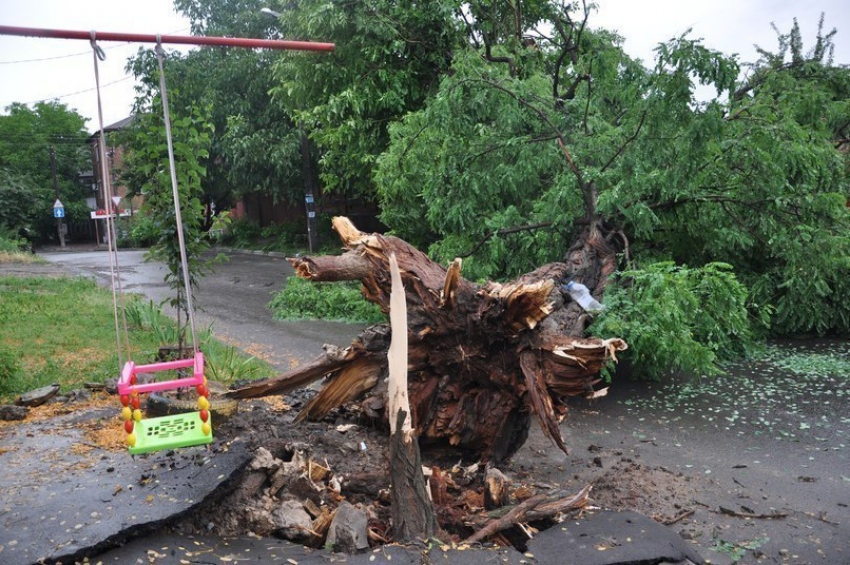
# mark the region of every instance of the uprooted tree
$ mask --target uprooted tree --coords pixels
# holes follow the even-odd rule
[[[474,284],[462,278],[460,259],[446,269],[397,237],[361,233],[343,216],[333,219],[347,252],[343,255],[291,259],[298,275],[316,281],[361,280],[365,297],[389,313],[390,285],[389,256],[397,257],[407,298],[409,350],[409,393],[414,425],[423,445],[436,444],[454,446],[490,460],[501,460],[515,452],[526,440],[532,412],[537,415],[545,435],[566,452],[557,424],[565,412],[564,398],[579,395],[593,396],[601,367],[627,345],[620,339],[582,338],[588,317],[579,306],[561,293],[561,280],[573,279],[601,292],[615,268],[614,250],[604,236],[597,220],[590,216],[584,235],[569,253],[564,262],[548,264],[509,283]],[[328,375],[332,378],[302,410],[297,420],[318,420],[337,407],[369,393],[361,403],[364,413],[385,420],[387,357],[390,342],[389,327],[382,325],[368,328],[345,350],[331,349],[311,363],[283,375],[235,390],[230,395],[243,398],[285,393]]]
[[[655,64],[648,68],[625,53],[616,34],[589,27],[589,6],[557,1],[457,3],[453,9],[427,14],[461,35],[447,39],[432,18],[392,2],[334,6],[311,2],[283,15],[287,25],[309,36],[326,30],[343,45],[350,34],[370,47],[340,54],[347,62],[283,55],[280,66],[282,104],[322,128],[312,135],[323,155],[324,178],[336,177],[337,185],[375,183],[384,221],[401,238],[363,234],[341,219],[336,222],[346,254],[294,260],[298,275],[316,281],[361,280],[366,298],[388,310],[387,257],[394,252],[401,266],[409,313],[411,405],[422,444],[454,445],[497,461],[521,446],[533,413],[550,439],[564,449],[557,426],[567,396],[593,393],[600,367],[628,342],[635,365],[656,376],[675,369],[710,374],[718,360],[747,351],[760,323],[782,333],[848,331],[850,304],[839,299],[848,292],[848,152],[850,71],[832,62],[832,33],[819,28],[813,51],[804,54],[798,25],[779,37],[778,52],[763,51],[742,81],[738,59],[711,49],[686,34],[658,45]],[[348,349],[331,351],[305,367],[233,393],[243,397],[284,392],[330,374],[332,379],[301,413],[301,419],[317,419],[338,405],[357,399],[366,414],[382,418],[387,328],[368,329]],[[610,307],[590,329],[588,316],[559,289],[565,279],[581,282]],[[422,60],[422,48],[435,57],[432,69],[440,79],[414,83],[408,61]],[[696,82],[715,88],[715,98],[698,100]],[[383,34],[360,34],[373,19]],[[352,172],[328,166],[355,163]],[[416,101],[407,100],[401,92],[420,93]],[[471,283],[513,277],[508,283]],[[387,48],[384,34],[397,39]]]

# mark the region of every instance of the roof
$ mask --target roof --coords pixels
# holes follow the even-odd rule
[[[106,126],[105,125],[102,132],[107,133],[124,129],[131,125],[135,117],[131,115],[123,119]],[[91,140],[99,136],[100,130],[93,132],[89,138]]]

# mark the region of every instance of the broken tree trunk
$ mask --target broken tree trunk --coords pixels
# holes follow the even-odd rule
[[[395,255],[390,255],[389,260],[391,279],[390,318],[393,334],[388,353],[388,367],[389,371],[388,390],[391,433],[389,448],[391,487],[391,511],[394,539],[397,543],[431,539],[438,529],[436,516],[426,488],[418,442],[411,421],[407,374],[408,339],[405,294]]]
[[[616,269],[615,252],[602,236],[598,222],[589,222],[563,262],[547,264],[508,283],[475,284],[462,278],[460,258],[447,269],[397,237],[360,233],[347,218],[338,217],[332,222],[348,252],[340,256],[290,259],[299,277],[320,281],[360,279],[364,296],[388,313],[391,288],[389,256],[396,255],[406,293],[409,345],[408,372],[412,422],[423,447],[453,448],[495,463],[513,454],[526,440],[532,413],[537,415],[544,432],[560,449],[567,451],[557,425],[566,413],[565,397],[594,395],[601,368],[627,346],[620,338],[603,339],[582,337],[590,317],[560,289],[566,278],[584,283],[599,299],[607,279]],[[332,377],[298,417],[316,421],[338,406],[369,394],[361,404],[365,414],[380,414],[385,422],[393,416],[386,409],[387,352],[390,344],[388,327],[384,325],[368,328],[344,351],[331,350],[307,366],[231,392],[232,397],[245,398],[284,393],[328,375]]]

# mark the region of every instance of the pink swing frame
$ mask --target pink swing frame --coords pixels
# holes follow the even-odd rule
[[[197,351],[193,358],[188,359],[142,365],[137,365],[132,361],[128,361],[125,365],[118,383],[118,391],[120,395],[130,395],[134,393],[141,393],[156,392],[184,387],[190,387],[204,384],[204,361],[203,352]],[[188,368],[193,366],[193,373],[191,377],[141,384],[131,384],[134,376],[145,373],[153,373],[171,370]]]

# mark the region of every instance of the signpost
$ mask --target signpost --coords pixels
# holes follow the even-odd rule
[[[54,217],[56,218],[58,235],[60,241],[60,245],[63,249],[65,246],[65,237],[66,229],[63,223],[63,219],[65,215],[63,205],[59,199],[59,189],[55,161],[54,145],[50,145],[49,150],[50,163],[53,181],[54,194],[56,199],[54,205]]]

